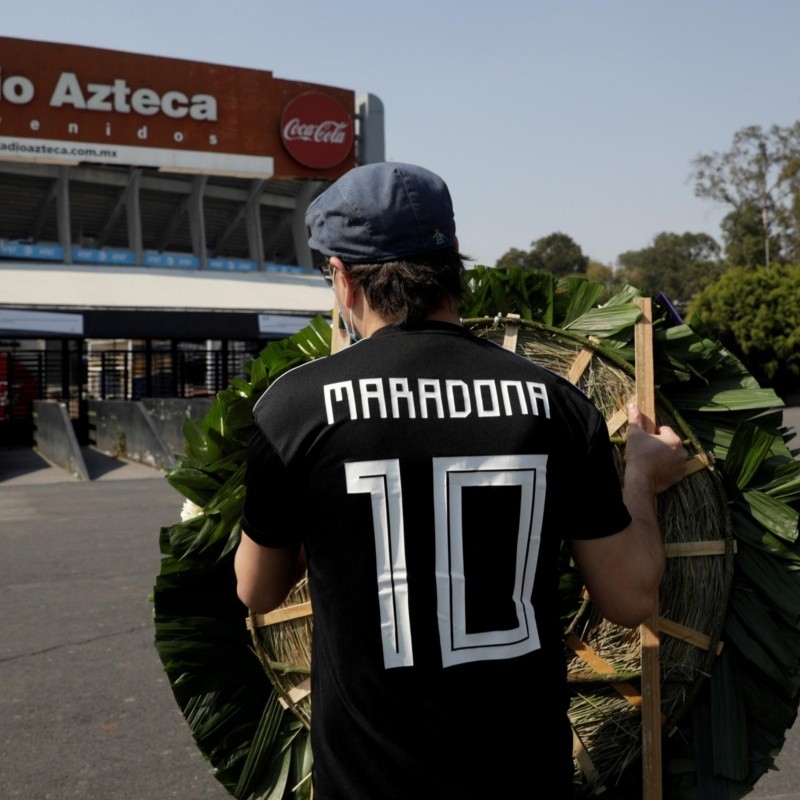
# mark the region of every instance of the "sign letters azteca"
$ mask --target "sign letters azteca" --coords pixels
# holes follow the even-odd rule
[[[352,114],[354,96],[352,91],[273,78],[269,72],[74,46],[0,38],[0,158],[75,164],[81,162],[148,166],[157,168],[266,178],[337,177],[355,164]],[[289,120],[284,112],[292,108],[297,110]]]

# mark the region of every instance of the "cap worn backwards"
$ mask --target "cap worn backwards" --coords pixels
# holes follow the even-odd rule
[[[306,214],[306,223],[310,233],[309,246],[327,256],[337,256],[347,263],[377,263],[399,259],[419,253],[450,248],[455,245],[455,221],[450,193],[444,181],[431,171],[415,165],[391,162],[382,162],[354,168],[341,177],[310,204]]]

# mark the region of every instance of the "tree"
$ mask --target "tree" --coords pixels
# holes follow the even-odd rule
[[[586,269],[586,279],[602,284],[608,293],[613,290],[621,288],[620,282],[616,277],[612,267],[590,259]]]
[[[558,276],[581,274],[585,273],[589,260],[583,253],[581,247],[569,236],[559,231],[534,241],[531,252],[534,259],[540,269],[551,272]]]
[[[530,252],[520,250],[516,248],[511,248],[497,260],[495,267],[506,269],[518,268],[527,269],[535,269]]]
[[[762,213],[755,205],[749,204],[734,209],[725,216],[721,223],[722,235],[725,246],[725,256],[730,266],[748,266],[766,264],[766,253]],[[772,231],[769,237],[768,252],[776,255],[770,261],[781,262],[781,241]]]
[[[724,153],[699,154],[692,162],[696,195],[730,207],[733,215],[727,217],[726,237],[735,244],[731,258],[740,259],[744,252],[752,252],[752,245],[737,249],[738,244],[748,241],[753,235],[754,214],[760,215],[760,233],[761,253],[757,263],[769,265],[773,261],[797,260],[800,255],[800,228],[797,214],[792,211],[798,208],[800,193],[800,121],[788,127],[774,125],[766,132],[758,125],[742,128],[734,135],[732,147]],[[743,230],[735,229],[742,224]]]
[[[515,248],[511,249],[498,259],[495,266],[503,268],[518,267],[525,269],[536,269],[553,273],[558,276],[585,274],[590,259],[583,254],[581,247],[569,236],[561,232],[555,232],[532,242],[530,251],[526,252]]]
[[[640,250],[625,252],[619,256],[619,276],[628,283],[641,288],[649,294],[664,293],[671,302],[678,305],[686,303],[698,292],[720,276],[727,266],[720,259],[721,248],[713,238],[707,234],[686,232],[682,234],[663,232],[655,237],[651,245]]]
[[[749,371],[763,384],[770,384],[777,391],[782,393],[797,389],[800,372],[800,266],[774,265],[769,268],[730,268],[717,282],[706,287],[694,300],[687,315],[690,323],[703,322],[724,345],[740,358]]]

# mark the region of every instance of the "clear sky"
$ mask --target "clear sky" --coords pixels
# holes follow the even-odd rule
[[[26,0],[5,5],[0,15],[0,35],[93,46],[268,70],[280,78],[310,81],[376,94],[385,104],[386,158],[422,164],[444,176],[453,194],[461,249],[480,263],[492,264],[511,247],[527,250],[533,240],[559,230],[571,236],[592,259],[613,265],[620,253],[646,247],[659,232],[704,232],[721,242],[719,224],[725,210],[695,196],[690,176],[692,159],[698,154],[727,150],[737,129],[750,125],[789,125],[800,119],[800,3],[795,0],[672,0],[665,2],[606,0],[335,0],[69,0]]]

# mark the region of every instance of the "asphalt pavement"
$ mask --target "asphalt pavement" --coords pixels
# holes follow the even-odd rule
[[[174,699],[155,648],[150,593],[159,570],[159,528],[178,520],[183,499],[165,480],[162,472],[140,464],[118,462],[96,453],[89,456],[92,482],[80,481],[60,468],[51,466],[32,451],[0,451],[0,618],[4,622],[0,643],[0,799],[47,800],[230,800],[230,795],[211,773]]]
[[[0,449],[0,617],[4,627],[0,642],[0,800],[168,800],[230,800],[230,795],[213,776],[175,702],[154,645],[150,593],[159,570],[158,531],[179,518],[183,499],[154,467],[115,460],[91,450],[86,455],[92,481],[83,481],[45,461],[31,449]],[[800,725],[789,729],[774,770],[761,778],[748,800],[800,800]],[[785,410],[784,421],[800,431],[800,407]]]

